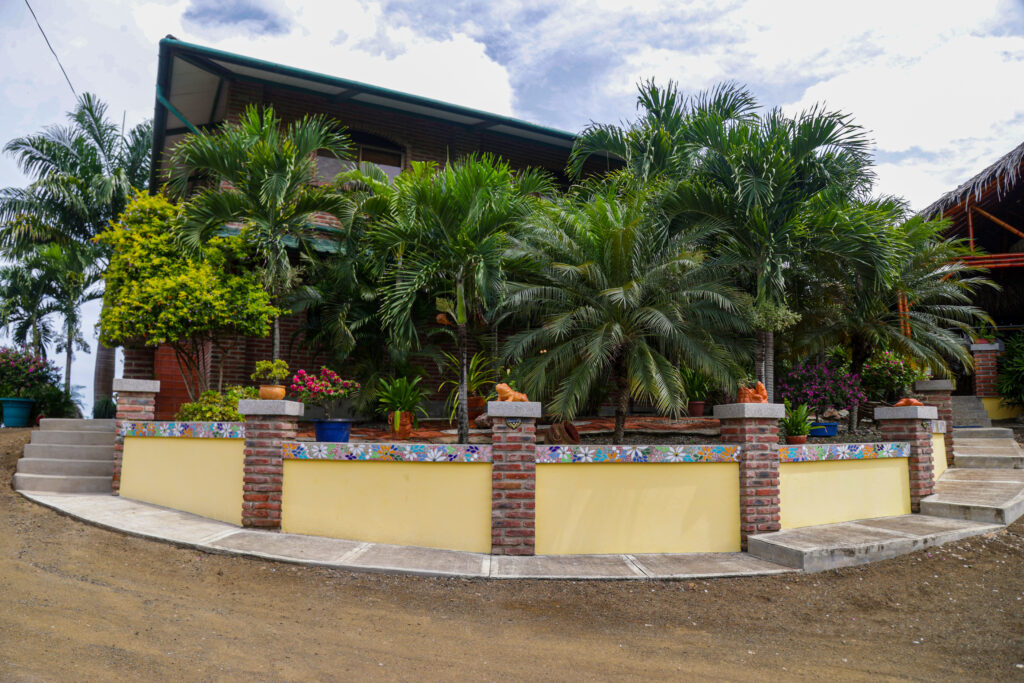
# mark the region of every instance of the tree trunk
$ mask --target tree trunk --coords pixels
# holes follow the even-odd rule
[[[859,337],[855,337],[851,342],[851,373],[855,374],[859,377],[862,375],[864,367],[871,355],[871,347],[869,343]],[[853,432],[859,427],[859,403],[854,403],[849,409],[848,428],[849,432]]]
[[[272,354],[272,360],[278,360],[280,357],[280,317],[274,317],[272,328],[273,329]]]
[[[71,396],[71,367],[73,359],[73,325],[69,323],[66,330],[66,347],[65,352],[66,356],[65,363],[65,392],[67,396]]]
[[[115,371],[116,348],[107,347],[101,341],[97,341],[97,347],[93,383],[93,406],[102,400],[112,398],[113,391],[112,387]]]
[[[458,399],[457,406],[458,443],[469,444],[468,393],[468,374],[467,355],[468,340],[467,329],[468,317],[465,297],[464,282],[461,276],[456,279],[456,306],[457,342],[460,368],[459,373]]]
[[[765,378],[765,349],[766,345],[765,332],[761,330],[756,331],[754,350],[754,372],[756,381],[764,382]]]
[[[615,365],[613,381],[617,388],[617,393],[615,405],[615,422],[613,438],[613,443],[617,445],[621,444],[624,440],[624,432],[625,422],[629,409],[629,395],[628,378],[626,375],[625,364],[623,360],[616,360]]]
[[[766,388],[768,403],[774,403],[774,361],[775,357],[774,338],[774,332],[770,330],[764,332],[765,339],[764,358],[764,379],[762,380]]]

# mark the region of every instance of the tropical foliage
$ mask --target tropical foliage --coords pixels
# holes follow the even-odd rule
[[[255,399],[259,395],[254,387],[229,386],[222,392],[210,390],[202,392],[197,400],[182,404],[175,416],[175,420],[206,422],[214,421],[221,422],[239,422],[244,421],[244,417],[238,412],[238,403],[240,399]]]
[[[1004,353],[999,357],[998,390],[1004,403],[1013,406],[1024,406],[1024,332],[1019,332],[1006,340]]]
[[[324,410],[327,417],[331,417],[333,407],[338,400],[351,396],[360,389],[360,383],[353,380],[342,379],[338,374],[326,367],[322,367],[318,374],[308,373],[301,368],[293,377],[289,388],[301,402],[308,404],[319,406]]]

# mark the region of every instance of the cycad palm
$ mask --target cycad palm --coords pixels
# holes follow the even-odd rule
[[[198,177],[212,184],[199,192],[185,204],[178,233],[185,248],[198,252],[209,239],[225,229],[226,224],[239,222],[244,239],[261,261],[264,285],[269,293],[280,301],[295,285],[299,277],[289,250],[308,247],[311,239],[330,232],[313,224],[316,214],[334,216],[345,231],[353,218],[353,204],[329,185],[317,186],[316,152],[324,149],[340,159],[347,158],[351,148],[348,138],[340,127],[323,117],[309,116],[284,126],[271,108],[262,109],[250,104],[238,123],[226,122],[216,132],[188,136],[175,148],[170,161],[172,188],[182,197],[189,191],[191,183]],[[274,320],[273,358],[280,357],[280,324]]]
[[[505,306],[536,326],[513,335],[506,343],[506,356],[520,364],[519,375],[527,392],[545,400],[547,411],[571,420],[596,392],[609,387],[615,400],[615,441],[621,443],[630,398],[651,401],[662,413],[680,415],[687,402],[678,363],[704,371],[726,386],[732,382],[734,361],[730,342],[745,328],[735,302],[738,293],[725,286],[700,253],[691,250],[684,235],[670,235],[664,220],[651,212],[645,197],[633,195],[616,196],[614,188],[602,196],[564,202],[539,218],[535,230],[522,241],[523,256],[536,264],[537,274],[528,280],[509,284]]]
[[[383,290],[383,322],[398,346],[414,345],[417,335],[412,314],[415,301],[423,295],[450,297],[448,311],[454,320],[460,367],[458,425],[460,442],[469,442],[467,370],[468,327],[473,320],[484,320],[485,313],[496,305],[504,280],[510,237],[518,233],[525,218],[534,210],[537,201],[531,195],[551,190],[546,177],[533,173],[514,174],[506,164],[487,155],[459,160],[439,170],[431,164],[416,164],[396,179],[387,218],[371,229],[371,240],[380,255],[390,260]]]

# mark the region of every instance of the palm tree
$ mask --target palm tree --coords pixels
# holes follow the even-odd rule
[[[513,335],[506,342],[506,356],[517,362],[523,389],[546,399],[549,412],[571,420],[595,393],[609,387],[615,402],[615,442],[621,443],[630,397],[651,401],[663,413],[680,415],[687,399],[679,367],[680,361],[713,377],[723,385],[735,384],[734,358],[738,351],[733,341],[746,327],[736,302],[739,293],[722,283],[720,271],[706,262],[703,254],[692,250],[687,235],[670,233],[664,216],[651,212],[648,198],[630,192],[620,196],[613,187],[603,196],[569,199],[538,218],[536,229],[521,241],[523,256],[537,264],[537,274],[524,282],[509,283],[505,306],[536,325]]]
[[[0,317],[4,322],[4,328],[7,335],[18,344],[31,350],[34,355],[45,358],[47,354],[47,345],[53,342],[57,336],[50,317],[57,311],[53,301],[49,298],[48,283],[37,276],[32,267],[26,265],[23,260],[0,268]]]
[[[487,322],[486,313],[498,303],[507,261],[507,246],[538,202],[532,195],[550,192],[550,181],[543,175],[532,172],[514,174],[506,163],[486,155],[461,159],[439,170],[432,164],[417,164],[397,178],[387,217],[371,229],[371,243],[378,248],[378,257],[390,259],[383,289],[382,319],[397,347],[410,347],[419,341],[411,313],[418,297],[427,294],[437,297],[441,308],[455,321],[457,351],[460,364],[458,426],[460,443],[469,441],[467,372],[468,327],[473,320]]]
[[[188,136],[174,149],[170,160],[171,188],[184,197],[198,178],[209,185],[190,198],[183,211],[178,233],[184,247],[198,254],[209,239],[224,230],[226,224],[240,223],[242,237],[259,259],[265,288],[277,302],[296,286],[299,276],[290,252],[296,248],[307,249],[312,239],[326,235],[329,231],[313,225],[318,213],[337,218],[344,232],[352,223],[354,204],[330,186],[317,185],[316,152],[324,150],[343,160],[352,150],[348,137],[338,125],[321,116],[308,116],[284,126],[271,107],[262,109],[250,104],[237,123],[226,122],[215,132]],[[280,358],[280,319],[273,320],[273,359]]]
[[[107,119],[107,107],[94,95],[86,93],[79,97],[73,110],[68,113],[69,126],[48,126],[41,133],[13,139],[5,145],[4,151],[15,157],[21,171],[33,179],[27,188],[5,188],[0,191],[0,247],[23,252],[34,244],[56,243],[61,245],[86,244],[122,212],[135,190],[147,188],[152,142],[152,124],[147,121],[127,131]],[[112,396],[115,350],[98,343],[94,375],[93,402]],[[98,264],[102,267],[106,254],[98,251]]]

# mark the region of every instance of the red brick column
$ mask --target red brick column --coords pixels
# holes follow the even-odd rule
[[[534,555],[535,549],[536,421],[541,415],[541,404],[536,402],[489,402],[486,407],[492,426],[492,555]]]
[[[144,346],[142,347],[124,347],[123,351],[124,359],[123,376],[127,379],[142,379],[146,380],[155,378],[155,355],[156,349],[153,347]]]
[[[283,474],[282,442],[293,440],[297,437],[298,418],[304,414],[304,405],[298,402],[285,401],[240,400],[239,411],[246,419],[245,432],[242,519],[242,526],[266,529],[280,529],[282,504]]]
[[[910,495],[912,512],[920,512],[920,500],[934,492],[934,469],[932,443],[932,421],[938,418],[937,408],[933,406],[902,406],[898,407],[875,408],[874,420],[880,424],[883,440],[909,442],[911,450],[909,460]]]
[[[938,420],[945,422],[944,440],[947,464],[953,467],[953,420],[952,393],[954,386],[953,381],[942,379],[917,381],[914,385],[915,393],[920,394],[922,402],[937,409]]]
[[[740,444],[740,460],[739,475],[741,548],[746,551],[749,536],[761,533],[767,533],[780,530],[780,499],[779,486],[780,468],[778,434],[778,420],[785,416],[785,406],[781,404],[753,403],[722,404],[714,407],[714,416],[720,420],[723,442]]]
[[[974,389],[975,395],[982,398],[999,396],[997,388],[997,357],[1004,349],[1003,343],[999,341],[993,342],[975,343],[970,346],[974,361]]]
[[[116,432],[113,461],[112,492],[115,496],[119,494],[123,455],[124,441],[122,426],[126,422],[151,421],[155,416],[155,400],[160,387],[159,381],[135,379],[114,379],[113,390],[116,394],[117,411],[115,418],[115,428]]]

